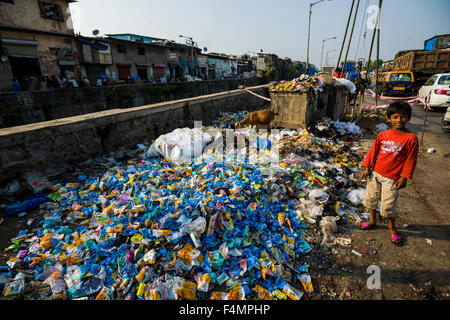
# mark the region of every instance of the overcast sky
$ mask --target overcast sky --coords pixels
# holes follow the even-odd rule
[[[88,36],[92,35],[92,30],[99,29],[101,35],[115,33],[133,33],[184,42],[178,35],[192,36],[200,48],[207,47],[208,52],[219,52],[238,55],[262,50],[295,60],[306,61],[307,49],[308,11],[310,3],[318,0],[285,0],[281,1],[267,0],[172,0],[168,1],[156,0],[80,0],[70,5],[74,19],[75,32]],[[423,49],[424,41],[436,35],[450,33],[450,24],[449,20],[450,0],[384,0],[381,15],[381,30],[380,59],[391,60],[398,51],[413,49]],[[310,60],[312,64],[320,65],[323,40],[336,36],[337,40],[326,40],[323,56],[324,64],[327,51],[331,65],[335,64],[339,55],[352,0],[327,0],[312,6]],[[361,0],[348,58],[353,59],[368,56],[373,31],[370,26],[376,16],[369,6],[377,6],[379,0]],[[367,31],[366,42],[362,36]],[[343,55],[348,47],[346,42]],[[374,48],[373,58],[377,54]]]

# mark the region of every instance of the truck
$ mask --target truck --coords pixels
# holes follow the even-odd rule
[[[415,82],[415,91],[417,92],[424,83],[432,76],[439,73],[448,73],[450,70],[450,34],[445,35],[436,36],[425,41],[424,50],[415,50],[401,51],[396,54],[393,64],[392,71],[409,71],[414,74]]]
[[[334,67],[332,66],[324,66],[322,71],[323,73],[327,73],[332,74],[334,69]]]

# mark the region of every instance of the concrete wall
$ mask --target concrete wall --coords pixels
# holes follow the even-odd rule
[[[0,182],[5,183],[9,180],[20,177],[27,171],[41,172],[50,167],[59,167],[67,164],[81,162],[106,153],[117,150],[122,147],[128,148],[140,143],[152,141],[161,135],[170,132],[179,127],[188,127],[193,128],[194,121],[202,121],[203,125],[207,126],[223,112],[251,111],[265,107],[267,102],[241,90],[236,90],[227,92],[194,98],[184,99],[122,110],[118,109],[68,118],[4,129],[0,129]],[[261,95],[268,97],[268,85],[251,88],[251,90]]]
[[[264,79],[256,78],[249,79],[238,79],[219,81],[205,81],[185,82],[173,84],[152,84],[124,85],[104,87],[95,87],[12,93],[0,93],[0,127],[7,127],[27,124],[51,120],[85,114],[117,108],[130,108],[162,102],[188,98],[238,89],[239,84],[249,87],[264,84]]]

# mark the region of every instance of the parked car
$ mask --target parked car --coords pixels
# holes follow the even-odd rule
[[[400,97],[407,97],[414,96],[414,76],[412,72],[397,71],[395,72],[383,72],[379,77],[379,81],[376,89],[379,95],[385,96]]]
[[[426,82],[419,90],[418,95],[420,97],[425,97],[419,100],[425,104],[429,104],[431,108],[443,108],[447,109],[450,105],[450,73],[446,73],[444,74],[438,74],[434,75],[429,79]]]
[[[448,107],[447,110],[448,111],[444,114],[441,125],[444,132],[450,132],[450,107]]]

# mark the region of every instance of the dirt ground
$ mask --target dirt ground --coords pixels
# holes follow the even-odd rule
[[[450,300],[450,261],[449,256],[450,224],[450,200],[448,196],[450,177],[450,135],[443,133],[439,126],[442,113],[430,112],[428,120],[429,124],[425,132],[425,142],[421,149],[414,178],[408,183],[408,187],[401,192],[398,204],[397,228],[406,241],[402,247],[398,247],[390,242],[386,221],[379,221],[376,229],[368,231],[360,231],[353,223],[346,221],[339,222],[336,237],[351,238],[351,244],[347,246],[335,245],[330,247],[314,246],[314,250],[304,258],[303,262],[308,263],[315,293],[309,296],[313,299],[344,300]],[[12,253],[5,250],[20,230],[39,228],[39,223],[42,213],[37,209],[22,217],[6,217],[0,228],[0,265],[4,265]],[[407,127],[420,137],[425,113],[420,107],[415,107],[413,117]],[[377,265],[381,271],[381,289],[369,289],[366,282],[371,274],[367,273],[368,266]],[[376,134],[366,130],[364,137],[359,143],[364,146],[370,147],[374,140]],[[82,169],[85,175],[102,171],[101,167],[86,166]],[[81,171],[74,170],[66,178],[76,177]],[[436,152],[432,154],[426,153],[429,147],[435,148]],[[355,255],[352,250],[359,252],[361,256]],[[88,167],[92,172],[84,172]]]
[[[416,170],[413,179],[409,181],[407,188],[401,191],[398,203],[398,218],[396,224],[398,231],[406,239],[402,248],[390,243],[387,221],[379,221],[376,229],[368,231],[361,231],[352,224],[338,224],[337,237],[352,238],[352,243],[347,247],[336,245],[334,254],[328,255],[318,252],[311,259],[311,273],[316,285],[323,290],[332,287],[338,299],[347,300],[450,300],[450,253],[449,249],[450,231],[450,200],[448,196],[450,183],[450,135],[443,132],[440,127],[442,112],[434,111],[429,113],[424,138],[424,143],[421,147]],[[406,127],[418,136],[420,142],[425,113],[421,107],[414,106],[413,117]],[[367,268],[373,264],[381,269],[381,289],[368,289],[367,280],[372,274],[367,273]],[[359,143],[369,147],[375,139],[375,135],[367,132]],[[427,153],[429,148],[433,148],[437,151],[432,154]],[[353,254],[352,250],[361,253],[361,257]]]

